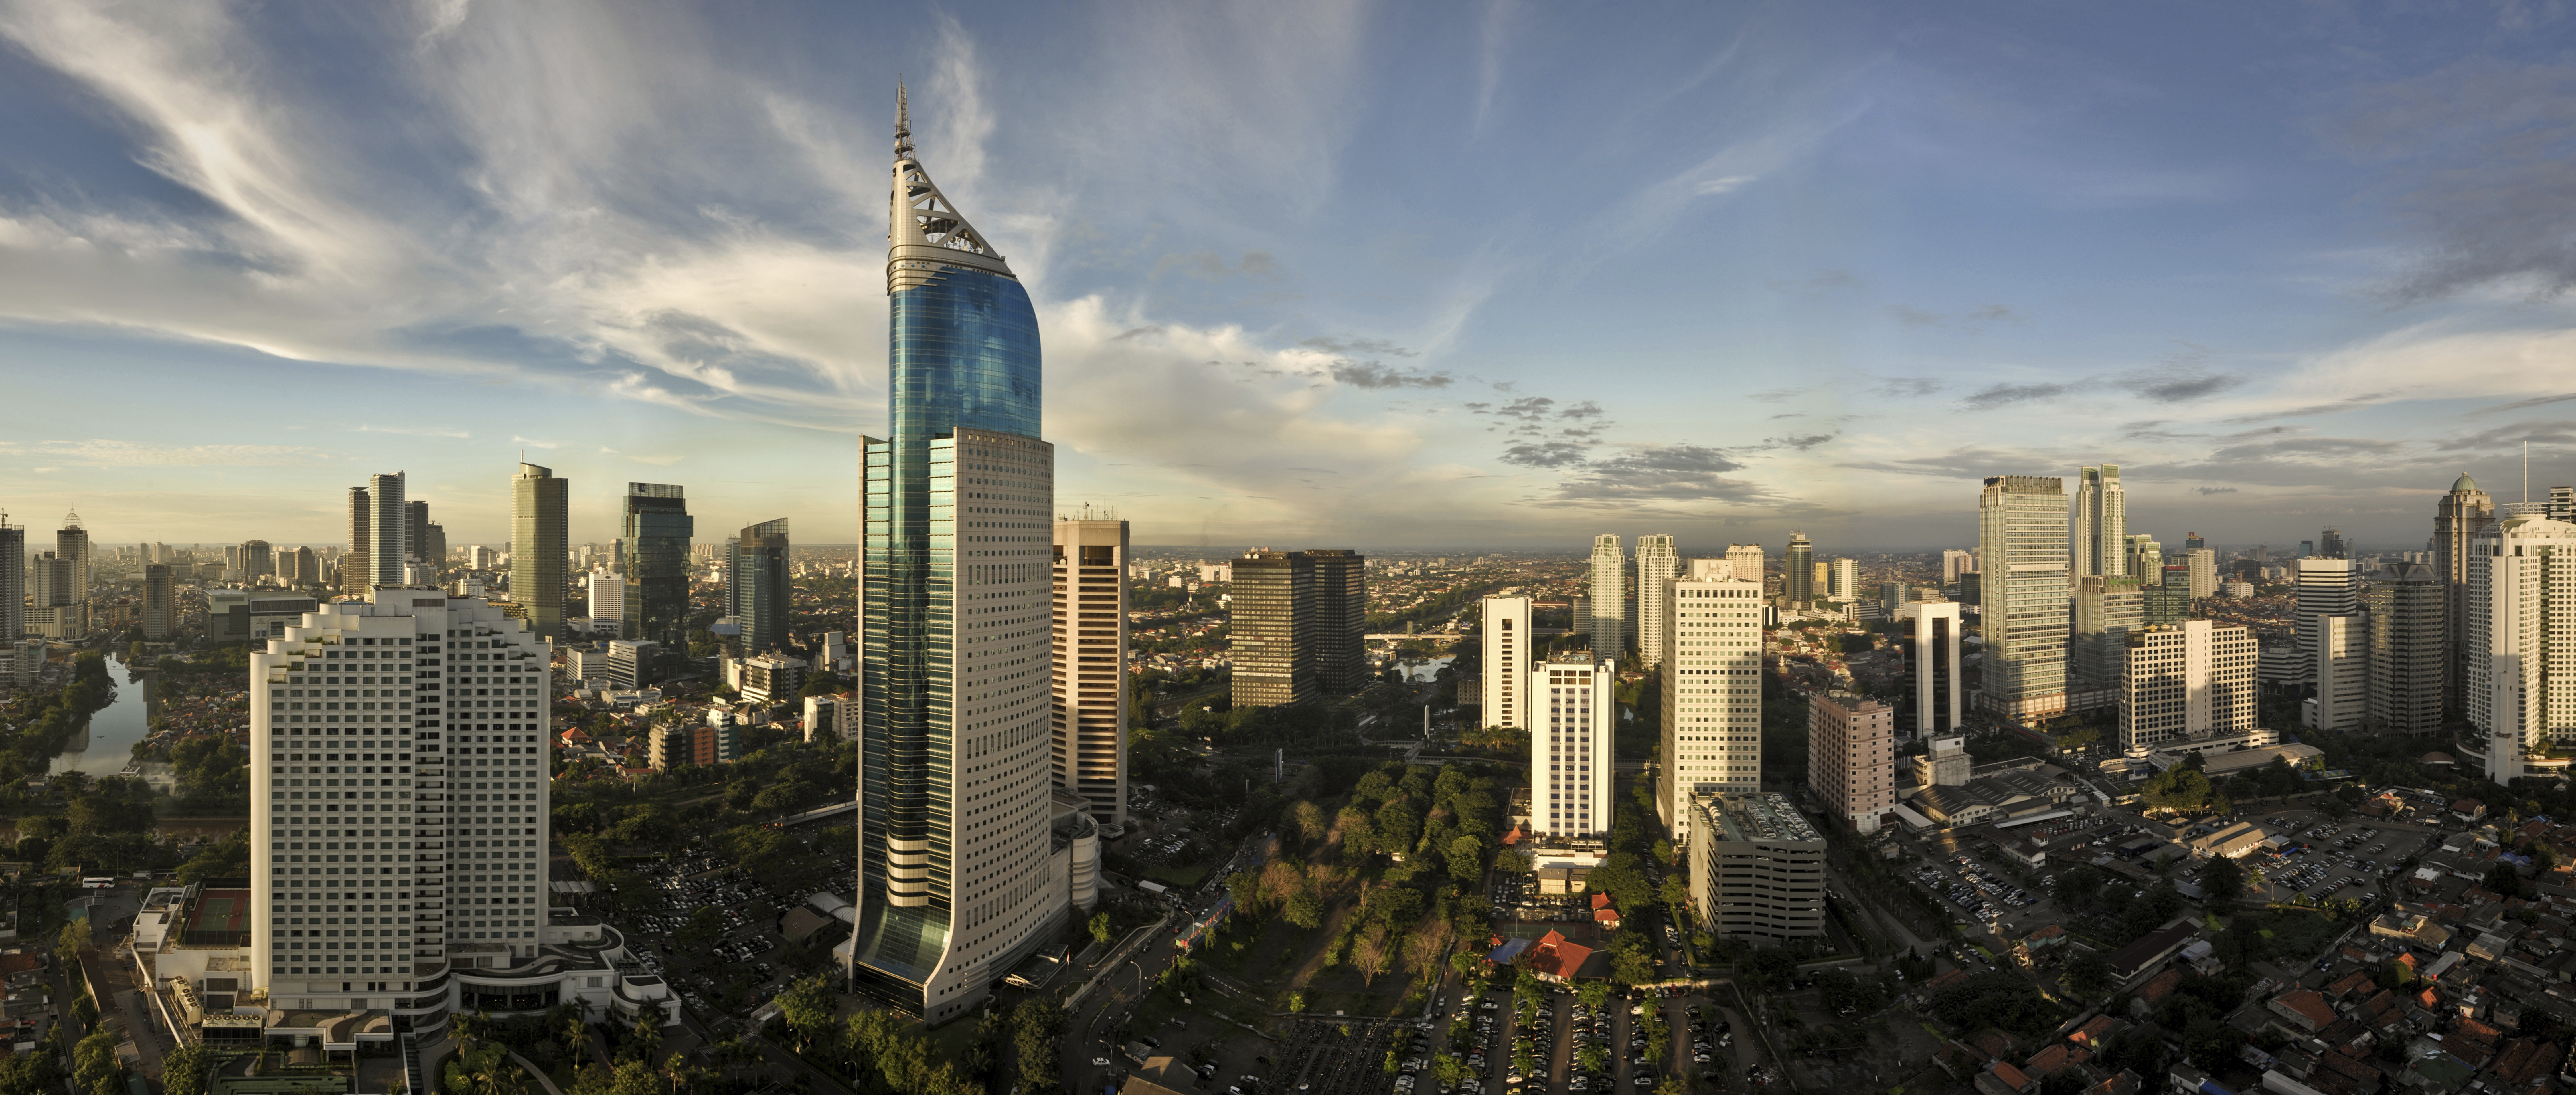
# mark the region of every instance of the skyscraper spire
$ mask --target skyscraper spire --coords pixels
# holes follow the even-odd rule
[[[898,87],[898,116],[896,132],[895,154],[898,161],[912,158],[914,154],[908,120],[908,106],[905,86],[899,76]]]
[[[1017,280],[1001,255],[989,245],[934,183],[917,159],[910,140],[907,95],[899,83],[897,144],[890,198],[888,295],[928,282],[942,267],[964,267],[987,271]]]

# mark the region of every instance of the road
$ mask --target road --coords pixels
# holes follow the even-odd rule
[[[1063,1050],[1063,1075],[1074,1082],[1078,1090],[1095,1091],[1114,1082],[1131,1067],[1117,1052],[1124,1026],[1146,994],[1180,953],[1172,944],[1173,929],[1203,917],[1218,903],[1227,873],[1269,851],[1273,837],[1262,833],[1246,840],[1221,868],[1212,870],[1199,892],[1186,897],[1184,914],[1150,930],[1125,956],[1114,950],[1095,977],[1102,986],[1088,995],[1068,1018]],[[1096,1066],[1093,1060],[1106,1058],[1110,1065]]]

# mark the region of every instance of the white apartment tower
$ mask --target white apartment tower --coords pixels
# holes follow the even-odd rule
[[[2074,577],[2094,576],[2117,577],[2126,575],[2125,497],[2117,464],[2079,467],[2079,480],[2070,515],[2070,535]]]
[[[1591,557],[1589,592],[1591,618],[1589,632],[1595,653],[1615,664],[1627,650],[1634,631],[1627,616],[1628,596],[1628,561],[1621,547],[1620,537],[1615,534],[1602,534],[1595,539]]]
[[[1056,786],[1088,800],[1095,822],[1124,829],[1127,799],[1127,694],[1125,670],[1128,639],[1126,585],[1121,576],[1128,558],[1129,526],[1123,519],[1056,519],[1053,524],[1053,765]]]
[[[601,567],[588,573],[588,614],[595,629],[607,624],[621,625],[611,633],[620,637],[624,634],[622,625],[629,617],[626,580],[623,575],[614,570]]]
[[[1532,677],[1529,669],[1541,650],[1532,633],[1532,603],[1529,597],[1487,597],[1482,602],[1481,660],[1482,718],[1487,728],[1526,730],[1533,726],[1530,706]]]
[[[2295,560],[2294,615],[2296,642],[2303,655],[2308,655],[2306,670],[2311,676],[2317,668],[2313,638],[2316,619],[2322,616],[2349,615],[2358,611],[2360,592],[2351,560],[2311,557]]]
[[[2249,628],[2242,625],[2220,625],[2204,618],[2136,629],[2127,633],[2118,712],[2119,744],[2127,756],[2142,757],[2171,743],[2212,736],[2246,733],[2259,727],[2258,680],[2260,649]]]
[[[2576,525],[2525,512],[2504,517],[2469,538],[2462,615],[2465,634],[2461,636],[2463,697],[2468,719],[2486,736],[2486,777],[2501,784],[2526,774],[2524,760],[2530,750],[2576,738]]]
[[[1742,580],[1760,585],[1764,582],[1766,562],[1765,550],[1760,544],[1730,544],[1725,551],[1725,561],[1729,564],[1733,574]]]
[[[1857,560],[1847,557],[1837,557],[1830,562],[1827,572],[1827,585],[1826,596],[1829,600],[1852,601],[1861,597]]]
[[[1614,662],[1582,653],[1539,662],[1529,670],[1534,703],[1544,705],[1545,715],[1535,715],[1531,733],[1532,831],[1543,836],[1589,839],[1609,832],[1614,781],[1613,736],[1617,715]]]
[[[329,603],[251,655],[252,848],[250,985],[266,991],[273,1008],[338,1012],[382,1009],[432,1020],[455,996],[508,995],[521,979],[551,976],[535,968],[543,945],[568,939],[547,913],[549,651],[526,627],[480,599],[450,598],[436,590],[383,587],[366,600]]]
[[[2194,600],[2206,599],[2217,594],[2218,587],[2216,550],[2208,548],[2195,548],[2188,551],[2189,575],[2189,596]]]
[[[1961,574],[1977,572],[1977,562],[1974,553],[1960,549],[1946,549],[1943,553],[1943,581],[1945,585],[1956,582]]]
[[[2315,695],[2303,703],[2303,725],[2313,729],[2360,730],[2368,716],[2370,673],[2368,616],[2356,614],[2318,616],[2311,621],[2307,645],[2314,675]]]
[[[1680,560],[1676,552],[1674,536],[1666,534],[1651,534],[1638,537],[1635,555],[1635,583],[1637,647],[1642,663],[1650,668],[1660,663],[1664,646],[1664,628],[1668,625],[1666,599],[1670,579],[1680,573]]]
[[[1696,796],[1760,790],[1763,591],[1759,573],[1741,578],[1726,559],[1694,559],[1685,575],[1671,580],[1667,601],[1671,616],[1664,659],[1658,811],[1677,837],[1693,823],[1691,803]]]

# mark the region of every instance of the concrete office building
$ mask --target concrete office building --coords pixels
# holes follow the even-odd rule
[[[2141,586],[2141,607],[2143,624],[2151,626],[2171,624],[2190,617],[2193,611],[2193,600],[2190,594],[2190,567],[2186,562],[2161,567],[2160,583]]]
[[[1235,707],[1288,705],[1306,702],[1321,695],[1312,656],[1313,565],[1302,551],[1253,551],[1235,561],[1228,620],[1232,702]]]
[[[2089,576],[2119,577],[2127,575],[2126,564],[2125,498],[2117,464],[2079,467],[2078,483],[2071,512],[2069,533],[2072,574],[2078,578]]]
[[[1760,789],[1763,618],[1765,608],[1760,575],[1740,576],[1726,559],[1692,559],[1687,573],[1667,581],[1668,626],[1664,661],[1660,758],[1665,770],[1657,785],[1659,813],[1669,828],[1685,828],[1691,823],[1689,803],[1694,795]]]
[[[568,537],[568,481],[553,476],[549,468],[521,462],[511,482],[513,504],[509,588],[512,600],[524,607],[530,627],[541,638],[550,641],[561,639],[566,596]]]
[[[1643,665],[1649,668],[1659,665],[1664,657],[1669,608],[1666,602],[1670,580],[1681,572],[1681,561],[1676,551],[1674,536],[1666,534],[1651,534],[1637,537],[1634,559],[1637,650]]]
[[[147,564],[145,568],[140,626],[147,640],[157,642],[169,641],[173,637],[175,626],[175,604],[171,568],[165,564]]]
[[[1814,571],[1813,544],[1801,531],[1793,531],[1788,542],[1784,559],[1784,585],[1783,596],[1790,611],[1810,610],[1818,599]]]
[[[1829,561],[1827,569],[1826,600],[1855,601],[1862,597],[1857,560],[1847,557],[1838,557]]]
[[[2126,632],[2145,625],[2144,591],[2134,577],[2085,575],[2078,577],[2073,608],[2069,688],[2071,708],[2079,710],[2099,709],[2116,703],[2116,688],[2126,660]]]
[[[276,576],[277,570],[274,550],[270,542],[263,540],[250,540],[242,543],[239,547],[241,577],[245,584],[257,584],[260,578]]]
[[[2142,587],[2158,585],[2162,582],[2164,559],[2161,544],[2148,534],[2129,534],[2127,541],[2124,573],[2138,581]]]
[[[1529,669],[1534,701],[1545,706],[1545,715],[1535,715],[1531,736],[1531,829],[1543,838],[1594,839],[1609,832],[1615,781],[1613,740],[1618,712],[1615,663],[1583,652],[1556,656]]]
[[[1858,834],[1874,833],[1895,803],[1895,709],[1884,703],[1847,693],[1818,691],[1809,693],[1809,781],[1829,814]]]
[[[2525,763],[2533,752],[2576,739],[2576,525],[2526,513],[2506,516],[2466,544],[2467,586],[2461,611],[2469,629],[2462,645],[2466,717],[2484,739],[2486,778],[2501,784],[2529,773]]]
[[[1614,663],[1628,651],[1634,633],[1629,616],[1628,561],[1616,534],[1603,534],[1596,537],[1591,553],[1589,579],[1590,637],[1594,653]]]
[[[1974,553],[1960,549],[1945,549],[1943,553],[1943,584],[1947,585],[1958,580],[1960,574],[1977,572],[1977,563]]]
[[[1055,787],[1082,796],[1098,824],[1123,833],[1127,809],[1127,705],[1128,603],[1122,574],[1129,560],[1129,522],[1112,519],[1058,519],[1053,522],[1051,575],[1054,616],[1052,631],[1052,762]]]
[[[2188,550],[2189,578],[2190,597],[2196,601],[2218,595],[2218,575],[2215,549],[2195,547]]]
[[[2128,633],[2118,712],[2119,744],[2125,755],[2135,759],[2192,739],[2248,733],[2259,728],[2259,647],[2250,629],[2242,625],[2220,625],[2202,618],[2174,625],[2143,627]]]
[[[1726,550],[1725,557],[1736,580],[1751,582],[1759,587],[1765,582],[1766,566],[1765,548],[1758,544],[1730,544]]]
[[[1905,659],[1898,709],[1898,730],[1919,737],[1947,736],[1964,727],[1964,674],[1961,659],[1962,617],[1959,602],[1914,602],[1899,609],[1901,651]]]
[[[9,524],[5,510],[0,510],[0,649],[15,645],[26,633],[26,612],[28,556],[24,525]]]
[[[1055,819],[1050,640],[1054,448],[1040,437],[1044,375],[1035,309],[1005,259],[976,231],[916,159],[899,105],[889,210],[889,439],[862,438],[860,740],[857,921],[847,952],[853,989],[935,1025],[982,1009],[994,983],[1061,932],[1071,908]]]
[[[2467,637],[2473,625],[2466,615],[2469,558],[2472,540],[2494,528],[2498,517],[2494,502],[2464,471],[2438,502],[2431,543],[2432,565],[2438,579],[2445,584],[2447,622],[2443,685],[2446,715],[2464,710],[2467,702],[2466,659]]]
[[[2312,669],[2314,694],[2303,701],[2302,724],[2312,729],[2355,730],[2362,728],[2367,718],[2370,680],[2368,618],[2357,613],[2345,615],[2321,615],[2311,620],[2307,646]]]
[[[1532,599],[1521,597],[1485,597],[1481,603],[1480,658],[1482,698],[1481,717],[1486,728],[1527,730],[1533,727],[1529,669],[1544,649],[1532,632]]]
[[[2353,614],[2358,611],[2359,597],[2358,576],[2350,560],[2309,557],[2295,560],[2294,625],[2298,648],[2307,659],[2306,671],[2312,680],[2317,667],[2314,651],[2315,621],[2321,616]]]
[[[1693,801],[1694,818],[1687,844],[1694,901],[1703,931],[1741,939],[1782,940],[1822,936],[1825,931],[1824,838],[1801,816],[1787,797],[1774,793],[1704,795]]]
[[[624,634],[630,608],[626,582],[623,576],[613,570],[593,569],[586,577],[587,589],[587,610],[594,632],[604,630],[613,635]]]
[[[2066,531],[2067,498],[2059,477],[2007,475],[1984,479],[1979,511],[1983,649],[1983,680],[1979,705],[1991,715],[2023,722],[2065,711],[2070,630],[2069,596],[2073,589]]]
[[[96,581],[94,547],[76,511],[67,514],[56,536],[54,555],[69,565],[68,579],[63,588],[68,598],[59,602],[56,620],[60,630],[53,637],[78,638],[86,635],[92,626],[90,592]]]
[[[2363,586],[2362,603],[2369,625],[2369,722],[2375,729],[2415,734],[2441,731],[2444,717],[2443,670],[2447,649],[2448,590],[2439,573],[2424,563],[2403,563],[2381,572]]]
[[[649,640],[613,640],[607,646],[607,675],[620,689],[633,690],[659,683],[658,665],[661,649],[659,644]]]
[[[786,649],[789,636],[788,627],[792,596],[789,518],[779,518],[743,528],[737,538],[729,542],[731,554],[726,571],[728,614],[741,629],[741,644],[747,654],[764,654]],[[969,507],[985,514],[1008,507]],[[1013,516],[1025,516],[1027,511],[1016,511]]]
[[[372,475],[369,480],[367,502],[369,508],[367,588],[406,585],[408,576],[405,566],[409,560],[409,525],[406,501],[407,474],[397,473]]]

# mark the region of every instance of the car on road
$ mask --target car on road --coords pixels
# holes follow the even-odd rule
[[[1094,1057],[1091,1063],[1094,1067],[1107,1067],[1112,1063],[1107,1057]]]

